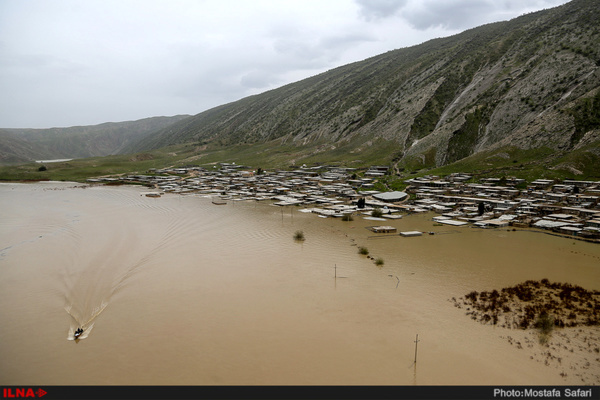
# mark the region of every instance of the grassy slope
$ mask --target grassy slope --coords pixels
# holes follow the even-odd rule
[[[531,181],[539,178],[554,179],[600,180],[600,155],[597,151],[600,147],[600,143],[596,142],[581,149],[570,152],[563,155],[549,148],[544,148],[525,150],[509,147],[491,151],[479,153],[443,167],[430,170],[426,173],[445,175],[454,172],[463,172],[475,174],[482,177],[492,177],[513,176]]]
[[[34,163],[0,167],[0,180],[51,180],[84,181],[88,178],[109,175],[145,173],[151,168],[192,165],[207,166],[220,162],[234,162],[256,168],[287,168],[293,165],[314,164],[341,165],[360,168],[372,165],[389,165],[396,149],[384,140],[372,140],[372,145],[352,154],[353,143],[336,146],[326,144],[304,147],[297,147],[274,142],[251,145],[244,145],[198,149],[195,145],[180,145],[135,155],[109,156],[46,164],[47,171],[38,171],[41,164]],[[432,168],[433,164],[425,165],[419,160],[404,169],[398,179],[428,174],[445,175],[455,172],[470,173],[480,177],[492,177],[513,176],[531,181],[539,178],[600,180],[600,142],[594,142],[587,146],[563,155],[547,148],[525,150],[514,148],[504,148],[477,154],[440,168]]]
[[[45,164],[47,171],[39,171],[41,164],[37,163],[30,163],[13,166],[0,166],[0,180],[10,181],[45,180],[80,181],[84,181],[88,178],[92,177],[130,173],[144,173],[151,168],[158,168],[177,163],[182,155],[174,155],[168,148],[150,153],[145,153],[137,156],[133,155],[113,156],[78,159],[66,162],[51,163]]]

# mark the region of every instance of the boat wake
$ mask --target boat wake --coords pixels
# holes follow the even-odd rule
[[[180,242],[182,235],[192,228],[190,222],[175,219],[171,219],[163,232],[150,234],[145,231],[141,232],[134,224],[118,224],[121,229],[112,229],[117,234],[107,235],[93,235],[94,244],[84,243],[88,238],[78,237],[73,244],[77,247],[72,254],[73,259],[69,261],[64,273],[64,278],[66,286],[65,295],[65,310],[71,318],[67,339],[75,341],[75,332],[77,328],[83,328],[83,333],[76,339],[84,339],[88,337],[97,319],[106,308],[115,294],[121,290],[140,271],[154,260],[157,254]],[[82,254],[81,249],[95,248],[93,252]]]
[[[69,340],[84,339],[88,337],[94,325],[94,321],[102,312],[108,304],[103,302],[100,306],[95,308],[92,313],[91,317],[84,321],[82,320],[82,316],[79,310],[74,310],[72,305],[66,306],[65,310],[72,318],[72,322],[70,326],[67,339]],[[75,332],[77,328],[83,329],[83,333],[76,338],[75,337]]]

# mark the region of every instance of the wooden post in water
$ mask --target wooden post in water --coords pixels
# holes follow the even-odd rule
[[[334,278],[337,279],[337,264],[333,264],[335,265],[334,270]]]
[[[417,362],[417,351],[419,339],[418,338],[418,334],[416,334],[415,347],[415,355],[414,362],[415,366]]]

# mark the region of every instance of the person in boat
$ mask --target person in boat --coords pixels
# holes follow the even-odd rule
[[[83,333],[83,329],[79,328],[75,331],[74,336],[76,338],[77,338]]]

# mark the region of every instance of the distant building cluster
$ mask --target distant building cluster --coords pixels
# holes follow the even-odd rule
[[[354,168],[330,167],[303,167],[289,171],[280,170],[268,172],[230,163],[221,163],[213,168],[187,167],[149,170],[145,175],[90,179],[89,182],[104,182],[139,183],[152,187],[157,191],[145,193],[157,197],[166,192],[177,193],[198,193],[217,199],[220,205],[227,201],[250,200],[270,200],[279,206],[305,206],[299,211],[316,213],[324,217],[342,217],[347,214],[366,213],[374,209],[383,209],[380,219],[400,219],[403,213],[434,212],[438,215],[432,219],[437,223],[457,226],[468,225],[484,228],[514,227],[548,229],[558,233],[594,240],[600,239],[600,182],[567,180],[561,182],[539,179],[528,184],[521,178],[485,178],[474,184],[470,175],[457,173],[445,177],[429,176],[405,180],[408,188],[404,191],[378,191],[373,189],[378,179],[386,175],[388,167],[373,166],[359,176]]]
[[[459,225],[466,223],[485,228],[510,226],[517,227],[529,227],[552,230],[558,233],[593,239],[600,239],[600,182],[569,180],[558,182],[552,180],[538,179],[528,184],[522,179],[510,178],[506,179],[494,178],[483,179],[478,183],[465,183],[471,180],[471,176],[464,174],[453,174],[443,179],[436,177],[427,177],[410,179],[405,182],[409,184],[407,191],[415,196],[413,212],[432,210],[441,215],[433,219],[440,223]],[[517,186],[526,188],[517,190]]]

